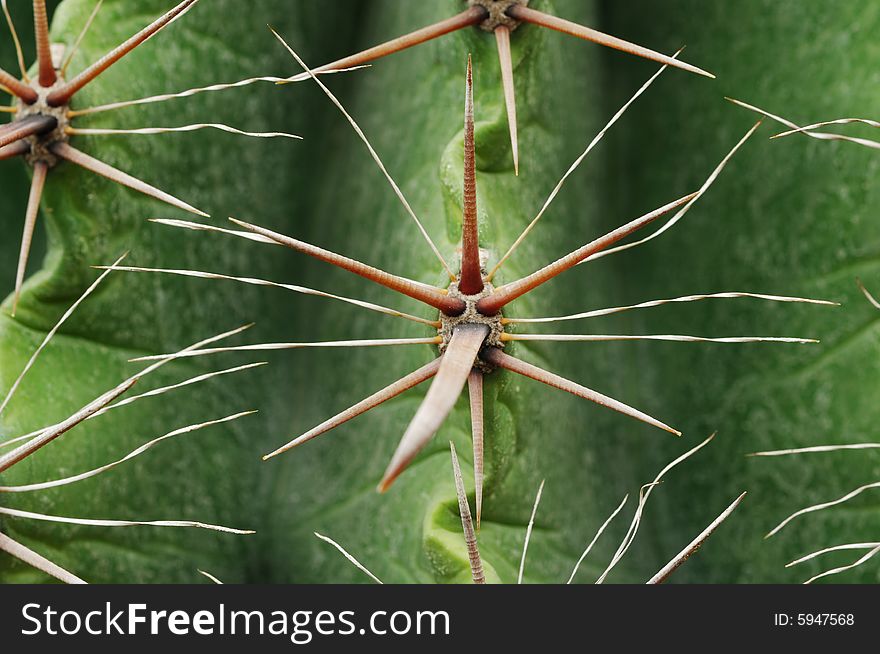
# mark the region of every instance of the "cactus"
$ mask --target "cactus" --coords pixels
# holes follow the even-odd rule
[[[224,90],[77,116],[74,146],[122,170],[137,171],[215,217],[198,221],[62,164],[47,178],[42,204],[48,238],[44,268],[25,282],[15,317],[0,315],[0,390],[7,390],[46,331],[107,263],[129,248],[131,254],[65,324],[0,417],[0,435],[12,437],[60,420],[139,368],[128,360],[179,349],[209,334],[256,320],[245,341],[176,358],[150,381],[159,387],[253,362],[241,352],[284,349],[247,378],[228,377],[91,421],[2,475],[4,487],[93,467],[137,449],[144,434],[211,420],[231,402],[260,409],[259,416],[226,427],[216,443],[175,442],[76,488],[2,501],[16,510],[89,517],[123,513],[134,521],[171,512],[227,525],[247,521],[258,533],[245,539],[219,539],[196,531],[101,531],[2,520],[2,531],[34,551],[51,544],[52,561],[92,581],[192,581],[199,567],[214,581],[361,582],[370,579],[313,534],[332,535],[379,579],[396,582],[662,580],[704,540],[706,521],[745,489],[750,496],[675,581],[769,582],[798,580],[781,561],[838,542],[828,536],[845,524],[852,543],[867,529],[867,519],[841,512],[806,535],[787,530],[766,543],[760,538],[783,516],[842,485],[832,465],[790,461],[792,475],[748,452],[806,446],[832,434],[870,432],[873,320],[852,304],[854,273],[871,278],[877,159],[867,136],[827,136],[827,116],[868,116],[878,98],[858,52],[877,50],[870,34],[880,15],[869,3],[818,6],[816,21],[796,21],[786,4],[749,0],[734,13],[720,4],[675,0],[662,4],[531,0],[523,26],[473,26],[495,2],[341,1],[332,22],[311,3],[265,2],[254,14],[230,24],[231,0],[196,5],[151,41],[153,58],[136,51],[80,92],[74,110],[218,85]],[[401,383],[379,397],[368,415],[340,414],[332,434],[260,462],[331,416],[437,357],[474,356],[484,346],[482,332],[469,351],[460,326],[442,323],[460,313],[449,275],[468,297],[489,291],[473,308],[484,317],[503,313],[505,353],[490,347],[481,363],[507,369],[476,377],[469,362],[454,371],[441,418],[428,384]],[[639,540],[607,516],[625,493],[635,493],[661,463],[690,451],[715,429],[720,433],[690,476],[657,490]],[[76,72],[168,8],[168,1],[104,2],[70,67]],[[458,15],[474,19],[448,33],[344,75],[310,75],[365,63],[349,54]],[[556,16],[650,48],[669,69],[538,27]],[[305,137],[302,141],[245,141],[220,133],[163,135],[143,132],[141,125],[235,126],[247,135],[282,129]],[[514,375],[511,369],[570,391],[588,381],[595,399],[683,433],[683,441]],[[27,194],[19,163],[5,162],[3,229],[19,232]],[[53,18],[52,40],[72,44],[95,7],[90,0],[63,0]],[[653,227],[608,252],[577,249],[638,215],[658,220]],[[461,111],[467,55],[473,58],[476,197],[469,195],[470,131],[462,130]],[[849,38],[849,48],[796,48],[820,23],[827,38]],[[406,299],[301,255],[316,255],[410,296]],[[0,577],[14,581],[43,579],[4,556]],[[398,441],[415,415],[431,417],[413,447]],[[449,469],[449,440],[461,455],[463,495]],[[572,573],[586,543],[607,526],[609,533]],[[551,319],[582,328],[551,335],[542,323]],[[770,116],[762,126],[723,95]],[[531,273],[572,250],[579,253],[536,278]],[[847,577],[876,578],[869,564]],[[592,262],[549,280],[591,254]],[[13,49],[3,48],[3,67],[15,61]],[[472,393],[455,402],[469,375]],[[481,275],[477,244],[488,251]],[[17,256],[6,239],[3,262]]]

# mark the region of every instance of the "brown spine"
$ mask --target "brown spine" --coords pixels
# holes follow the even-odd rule
[[[469,55],[468,60],[465,109],[463,208],[461,273],[459,283],[459,290],[466,295],[476,295],[484,289],[480,265],[477,210],[474,121],[473,78],[471,59]]]

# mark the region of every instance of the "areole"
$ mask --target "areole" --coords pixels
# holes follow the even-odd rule
[[[480,28],[488,32],[495,32],[496,28],[500,26],[506,27],[512,31],[516,29],[521,23],[521,22],[511,17],[508,12],[513,5],[528,6],[530,0],[468,0],[469,7],[479,6],[484,8],[488,13],[488,17],[479,24]]]
[[[55,120],[54,127],[46,131],[41,131],[26,138],[31,150],[23,157],[32,166],[42,162],[51,168],[58,164],[60,158],[52,152],[51,147],[59,142],[64,143],[69,141],[68,130],[70,126],[69,107],[66,103],[55,107],[48,103],[47,99],[50,94],[64,85],[61,70],[64,49],[64,45],[52,45],[52,62],[57,77],[50,87],[43,87],[40,83],[39,78],[31,80],[30,86],[37,94],[37,101],[28,104],[24,99],[18,99],[17,112],[13,124],[33,117],[47,117]]]

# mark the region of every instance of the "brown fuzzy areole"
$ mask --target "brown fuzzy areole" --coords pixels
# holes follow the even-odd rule
[[[479,6],[484,8],[489,13],[489,17],[479,24],[480,28],[488,32],[494,32],[497,27],[504,26],[514,31],[520,24],[520,21],[514,19],[507,14],[510,7],[515,5],[528,6],[530,0],[468,0],[469,7]]]
[[[62,85],[64,81],[59,78],[53,86],[46,88],[42,87],[37,83],[32,84],[32,88],[37,92],[38,98],[35,103],[29,104],[19,100],[16,120],[21,120],[34,116],[45,116],[57,119],[57,127],[50,132],[29,137],[27,141],[30,146],[30,151],[24,158],[32,166],[38,163],[44,163],[51,168],[59,163],[59,158],[51,152],[50,147],[60,142],[65,143],[69,141],[69,136],[67,131],[70,126],[69,111],[69,105],[63,105],[56,107],[50,106],[46,99],[51,92]]]
[[[502,337],[504,330],[503,316],[499,313],[490,316],[486,316],[478,312],[476,306],[478,301],[492,293],[495,289],[491,284],[485,283],[483,291],[475,295],[464,295],[459,291],[457,283],[452,283],[448,288],[448,296],[459,299],[465,302],[466,308],[460,316],[451,316],[441,313],[440,318],[441,325],[437,332],[443,340],[438,346],[440,353],[444,352],[451,338],[455,328],[464,324],[480,324],[487,325],[490,331],[485,340],[485,345],[489,347],[504,348]],[[496,367],[477,357],[474,367],[479,370],[488,373],[493,371]]]

